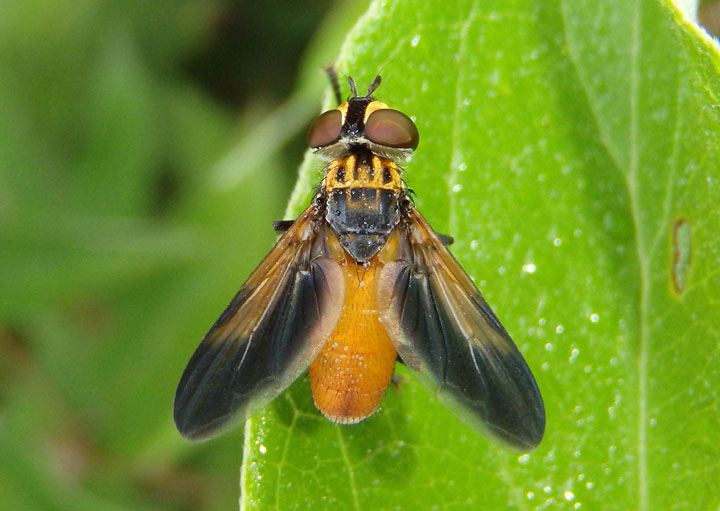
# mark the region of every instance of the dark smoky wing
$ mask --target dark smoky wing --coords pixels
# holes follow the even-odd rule
[[[475,286],[421,215],[412,208],[407,212],[407,234],[400,225],[398,259],[383,266],[378,282],[378,306],[383,324],[404,362],[437,397],[466,423],[489,434],[503,444],[522,450],[534,449],[542,438],[545,426],[544,405],[532,373],[511,339]]]
[[[195,351],[182,376],[176,392],[174,407],[175,423],[181,434],[192,440],[207,439],[220,433],[232,422],[244,419],[264,406],[294,381],[313,360],[339,319],[344,297],[344,279],[338,264],[329,257],[324,222],[318,220],[316,210],[311,205],[283,235],[273,249],[248,279]]]

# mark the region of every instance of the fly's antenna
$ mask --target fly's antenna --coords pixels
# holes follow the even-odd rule
[[[337,70],[334,63],[324,68],[330,82],[337,104],[341,104],[343,102],[342,95],[338,79]],[[369,86],[365,97],[371,97],[374,92],[381,85],[381,77],[379,73]],[[347,81],[353,98],[354,97],[359,97],[356,84],[352,77],[348,76]]]
[[[381,76],[378,74],[371,84],[369,85],[367,93],[367,96],[370,97],[376,89],[380,86],[381,82]]]
[[[338,105],[343,103],[341,90],[339,84],[335,64],[331,64],[324,69],[330,81],[336,101]]]
[[[352,77],[348,76],[347,78],[349,87],[353,96],[354,97],[358,97],[358,94],[356,85],[354,80]]]

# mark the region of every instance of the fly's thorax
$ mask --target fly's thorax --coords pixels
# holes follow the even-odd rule
[[[368,152],[363,153],[354,154],[333,160],[328,166],[323,185],[328,193],[338,189],[363,187],[388,190],[399,193],[405,191],[401,176],[401,168],[392,160],[375,155]]]
[[[391,160],[368,153],[359,153],[337,159],[330,163],[324,182],[324,193],[326,200],[326,219],[343,247],[357,262],[366,262],[381,249],[399,222],[399,202],[405,194],[399,167]]]

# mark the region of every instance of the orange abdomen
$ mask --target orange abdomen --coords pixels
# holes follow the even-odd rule
[[[309,371],[312,393],[317,408],[330,420],[340,423],[355,423],[368,417],[377,409],[391,380],[396,358],[396,351],[379,320],[376,302],[376,284],[377,256],[370,260],[368,266],[358,264],[340,248],[342,265],[345,276],[345,301],[342,313],[334,330],[319,354],[310,366]]]

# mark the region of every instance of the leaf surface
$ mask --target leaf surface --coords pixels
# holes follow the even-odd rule
[[[720,501],[715,485],[720,478],[718,441],[720,372],[718,368],[720,279],[718,273],[720,177],[718,46],[665,1],[375,2],[349,34],[337,65],[363,88],[380,71],[384,79],[376,97],[415,118],[422,138],[414,161],[407,165],[406,182],[417,193],[416,204],[436,230],[455,237],[453,250],[515,340],[536,375],[547,409],[547,436],[535,452],[521,455],[497,447],[464,426],[436,402],[402,366],[400,382],[389,389],[380,412],[358,426],[336,426],[324,420],[314,408],[306,377],[246,426],[246,452],[241,477],[244,509],[619,509],[716,509]],[[290,206],[295,214],[307,203],[320,177],[318,161],[307,158]]]

